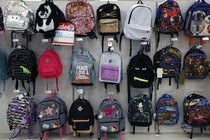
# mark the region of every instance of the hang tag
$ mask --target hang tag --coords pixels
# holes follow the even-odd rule
[[[19,39],[14,39],[11,41],[15,42],[19,42]]]
[[[22,94],[21,94],[17,96],[20,100],[21,99],[25,96]]]
[[[45,94],[51,94],[52,92],[53,91],[47,90],[45,90]]]
[[[20,90],[13,90],[13,93],[20,93]]]
[[[82,42],[83,40],[83,38],[77,38],[76,41],[78,42]]]
[[[171,41],[178,41],[178,38],[171,38]]]
[[[42,43],[48,43],[50,41],[47,39],[42,39]]]
[[[140,45],[148,45],[148,42],[144,41],[140,43],[142,44]]]
[[[157,78],[162,78],[163,72],[163,68],[157,68]]]
[[[79,94],[83,94],[84,93],[83,89],[77,89],[77,91]]]
[[[112,47],[113,45],[113,38],[109,38],[107,39],[108,47]]]
[[[197,45],[196,47],[197,49],[201,49],[203,47],[201,45]]]
[[[209,37],[203,37],[202,40],[207,41],[209,40]]]

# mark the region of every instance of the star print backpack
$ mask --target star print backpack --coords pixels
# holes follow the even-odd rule
[[[107,133],[120,133],[120,140],[123,140],[122,131],[124,131],[125,127],[125,119],[123,113],[123,111],[121,105],[117,100],[112,98],[113,97],[108,97],[108,98],[103,100],[100,104],[99,108],[96,115],[98,130],[98,139],[100,139],[101,135],[104,134],[104,140],[106,140]]]
[[[49,130],[57,129],[64,126],[63,125],[67,122],[67,108],[65,102],[59,97],[53,94],[50,95],[50,96],[41,101],[38,105],[37,113],[39,122],[40,129],[42,134],[46,131]]]
[[[14,132],[12,136],[9,138],[14,138],[18,136],[23,129],[27,129],[29,139],[31,136],[31,130],[32,126],[36,123],[37,118],[37,114],[36,109],[37,105],[34,99],[28,96],[28,93],[24,92],[21,92],[18,96],[14,98],[9,102],[7,112],[7,122],[9,126],[9,130],[14,130]],[[15,130],[18,130],[17,134],[16,132],[15,134]]]

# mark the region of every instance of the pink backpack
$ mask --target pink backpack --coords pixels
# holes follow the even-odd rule
[[[71,0],[66,6],[66,20],[75,25],[75,34],[79,36],[89,36],[91,39],[96,38],[97,38],[94,31],[95,29],[95,19],[94,12],[93,8],[91,4],[86,1],[88,0]]]
[[[55,52],[52,48],[48,48],[48,49],[44,51],[42,55],[39,57],[38,72],[40,77],[43,78],[56,78],[56,86],[58,91],[59,91],[58,86],[58,78],[62,73],[62,64],[59,56],[57,52]]]

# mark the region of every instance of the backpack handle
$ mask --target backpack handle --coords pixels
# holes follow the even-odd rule
[[[44,2],[49,2],[54,3],[53,0],[47,0]]]

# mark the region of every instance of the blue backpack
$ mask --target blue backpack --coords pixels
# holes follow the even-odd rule
[[[173,125],[177,124],[179,117],[179,110],[177,101],[170,95],[168,94],[164,94],[163,96],[158,99],[156,107],[156,122],[158,125],[158,132],[159,130],[159,125]]]
[[[0,66],[0,81],[3,81],[4,83],[4,90],[2,91],[5,91],[5,80],[7,80],[9,78],[8,71],[7,56],[4,52],[0,50],[0,63],[1,61]]]

